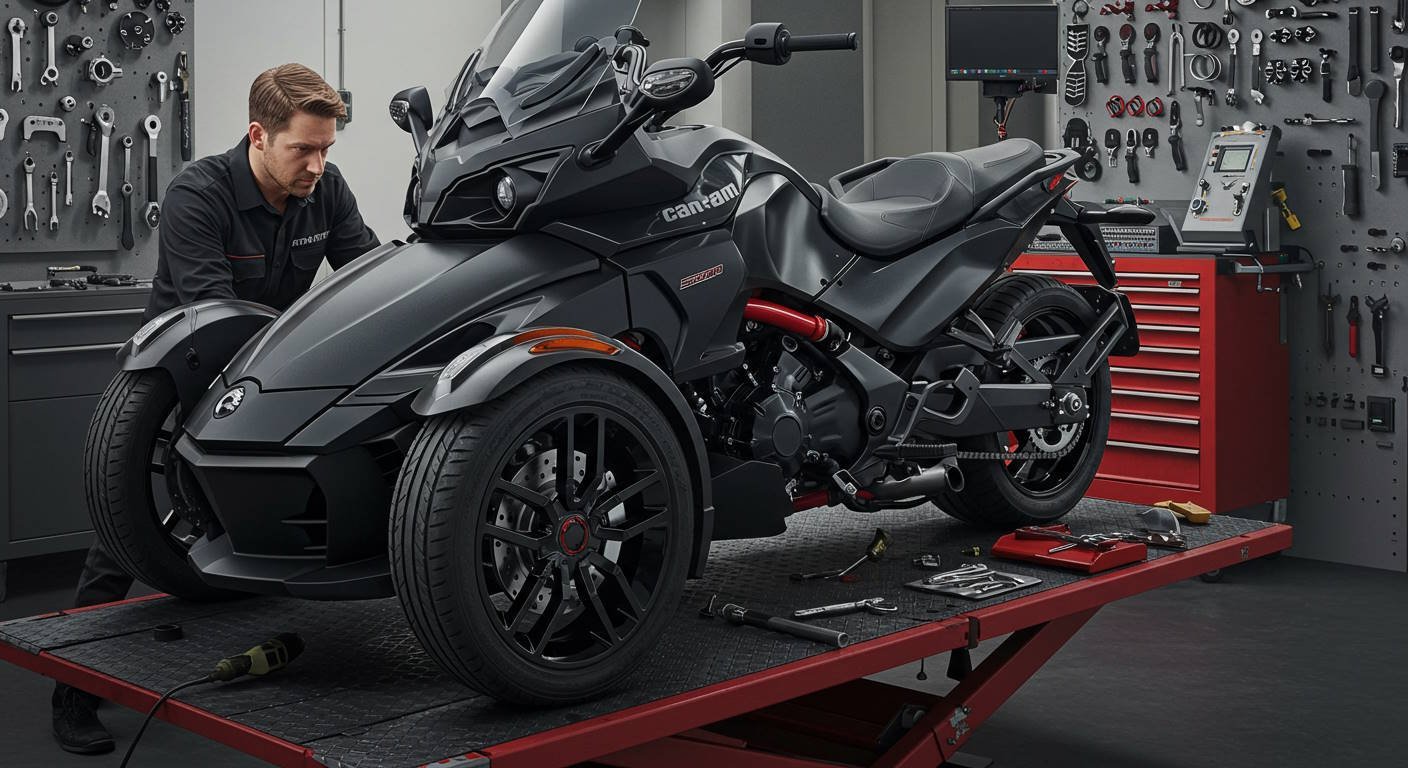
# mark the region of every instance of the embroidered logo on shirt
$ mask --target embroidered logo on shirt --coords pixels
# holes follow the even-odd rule
[[[291,247],[296,248],[322,242],[328,238],[330,233],[328,230],[324,232],[309,236],[293,239]]]

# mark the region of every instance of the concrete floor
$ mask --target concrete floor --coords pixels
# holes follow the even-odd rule
[[[1390,765],[1408,750],[1408,575],[1282,557],[1229,569],[1222,584],[1187,581],[1106,607],[971,740],[965,751],[995,759],[997,768],[1064,768],[1068,766],[1265,766]],[[119,752],[103,757],[79,757],[60,751],[49,733],[49,681],[17,668],[0,663],[0,764],[9,768],[117,765],[141,716],[120,707],[106,706],[100,714],[119,740]],[[67,606],[81,561],[81,552],[12,562],[8,600],[0,605],[0,620],[35,614]],[[149,728],[133,761],[134,766],[255,766],[263,763],[158,721]],[[877,679],[938,692],[947,689],[942,656],[929,661],[927,683],[916,682],[917,663],[881,674]],[[986,644],[973,656],[976,664],[996,644]]]

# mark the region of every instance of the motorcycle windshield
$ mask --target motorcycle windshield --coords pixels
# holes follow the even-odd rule
[[[479,48],[470,55],[448,93],[446,115],[457,115],[469,105],[491,99],[511,133],[518,134],[525,119],[553,110],[568,119],[584,104],[598,82],[610,71],[609,55],[615,48],[616,29],[633,22],[640,0],[516,0],[504,13]],[[533,121],[534,130],[552,122]]]

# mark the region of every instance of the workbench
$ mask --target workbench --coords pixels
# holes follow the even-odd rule
[[[333,603],[264,597],[198,605],[158,596],[0,623],[0,658],[145,712],[163,690],[208,671],[216,661],[283,632],[299,632],[307,648],[286,670],[267,677],[186,690],[161,708],[158,717],[277,765],[352,768],[435,766],[564,766],[587,762],[616,766],[819,766],[823,765],[935,766],[955,758],[970,736],[1102,606],[1119,599],[1286,549],[1292,544],[1289,526],[1221,516],[1205,526],[1185,525],[1187,551],[1150,549],[1149,560],[1093,576],[959,553],[974,545],[986,553],[997,534],[973,529],[928,507],[864,515],[829,508],[797,514],[779,538],[715,543],[704,579],[691,581],[659,645],[620,690],[599,700],[556,709],[516,709],[476,695],[442,674],[416,642],[395,599]],[[901,606],[893,614],[858,613],[814,622],[849,633],[853,644],[843,649],[697,615],[711,595],[778,616],[795,609],[883,595]],[[977,602],[916,592],[900,586],[927,574],[911,562],[919,553],[939,553],[946,569],[977,561],[1043,580],[1038,586]],[[962,679],[943,697],[862,679],[875,673],[949,651],[949,674]],[[1064,519],[1076,533],[1131,529],[1139,507],[1088,499]],[[788,574],[848,565],[863,550],[878,525],[893,537],[883,560],[860,567],[858,582],[793,582]],[[1000,636],[1011,636],[969,672],[967,648]],[[154,625],[180,623],[185,638],[164,644],[153,639]]]

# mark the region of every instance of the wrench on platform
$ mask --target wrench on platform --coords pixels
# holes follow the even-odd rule
[[[840,615],[863,611],[879,614],[892,613],[899,611],[899,606],[882,597],[875,597],[855,601],[793,611],[793,618],[804,619]]]

